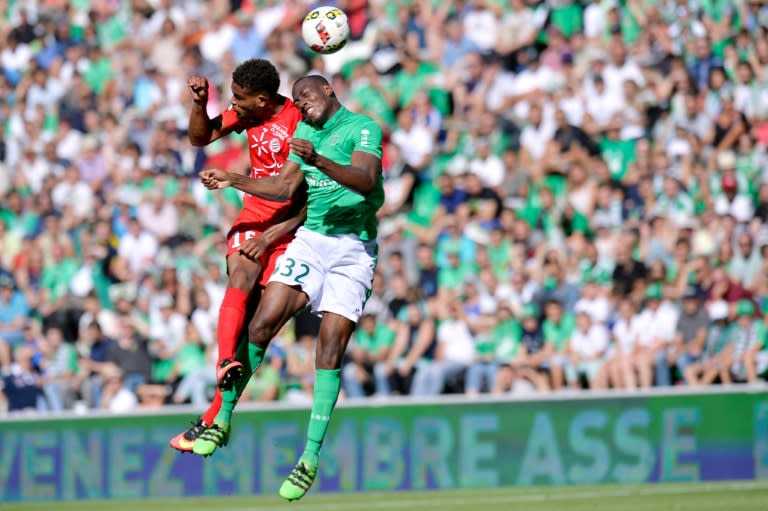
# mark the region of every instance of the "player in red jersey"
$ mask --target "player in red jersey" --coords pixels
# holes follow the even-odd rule
[[[169,445],[181,451],[209,455],[219,446],[226,445],[230,431],[229,423],[236,400],[255,368],[247,367],[249,343],[238,343],[247,320],[251,319],[263,287],[274,269],[277,258],[284,252],[294,233],[305,217],[303,193],[285,201],[272,201],[249,195],[244,196],[243,208],[228,234],[226,256],[228,276],[227,289],[220,308],[217,332],[219,354],[216,370],[218,384],[215,397],[209,409],[189,429],[173,438]],[[250,156],[250,177],[256,179],[279,174],[289,154],[289,141],[301,117],[301,113],[291,100],[277,93],[280,83],[278,72],[269,61],[253,58],[240,64],[232,73],[232,107],[211,120],[207,115],[208,85],[206,78],[197,76],[190,78],[188,84],[194,103],[189,118],[189,138],[192,145],[201,147],[233,132],[246,131]]]

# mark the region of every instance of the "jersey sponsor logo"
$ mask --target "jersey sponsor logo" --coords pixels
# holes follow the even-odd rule
[[[277,124],[272,124],[269,129],[272,135],[273,135],[281,140],[285,140],[289,137],[289,133],[287,128],[285,126]]]
[[[328,141],[329,145],[335,145],[338,143],[339,139],[339,134],[337,133],[333,133],[330,137]]]
[[[330,420],[330,416],[327,415],[311,414],[311,418],[315,420],[324,421],[322,422],[327,422]]]
[[[370,132],[368,129],[364,129],[360,131],[361,135],[361,139],[360,144],[362,146],[367,146],[368,144],[368,139]]]
[[[283,165],[283,163],[277,161],[276,155],[280,152],[282,145],[278,140],[270,136],[270,131],[265,126],[259,134],[251,133],[251,142],[250,147],[253,153],[254,151],[257,157],[267,156],[272,162],[262,161],[263,167],[260,168],[256,166],[252,166],[252,172],[254,176],[265,175],[274,176],[278,174]]]
[[[318,179],[311,176],[305,175],[305,179],[307,183],[310,187],[317,188],[335,188],[340,186],[337,182],[331,179]]]

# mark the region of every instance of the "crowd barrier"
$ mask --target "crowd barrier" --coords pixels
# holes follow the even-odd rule
[[[441,399],[417,403],[394,400],[341,405],[334,415],[323,451],[317,490],[346,492],[541,485],[566,485],[684,481],[742,480],[768,478],[768,393],[744,390],[729,391],[711,390],[700,393],[680,392],[558,396],[537,400]],[[169,449],[167,441],[194,417],[193,411],[125,415],[0,418],[0,502],[131,498],[274,493],[303,448],[308,410],[276,405],[236,411],[230,444],[208,460]]]

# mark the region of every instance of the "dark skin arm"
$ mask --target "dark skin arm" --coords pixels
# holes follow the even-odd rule
[[[247,176],[214,169],[205,170],[200,173],[201,182],[209,189],[222,189],[230,186],[249,194],[275,201],[284,201],[294,196],[305,181],[297,163],[289,160],[284,165],[279,175],[254,179]]]
[[[227,134],[232,130],[222,130],[222,117],[220,115],[211,120],[207,113],[206,107],[208,100],[208,82],[206,78],[199,76],[194,76],[188,79],[188,87],[194,102],[190,112],[188,132],[188,137],[192,146],[201,147],[205,146]]]
[[[361,151],[352,152],[351,162],[349,166],[341,165],[317,153],[312,143],[306,140],[293,138],[290,142],[291,151],[300,157],[308,164],[314,166],[340,184],[362,195],[368,195],[375,187],[377,178],[381,171],[381,159],[372,154]]]
[[[240,247],[239,252],[250,259],[257,260],[264,254],[265,250],[283,236],[292,231],[302,224],[306,218],[307,206],[304,196],[304,200],[298,201],[286,219],[279,223],[272,225],[260,236],[244,241]]]

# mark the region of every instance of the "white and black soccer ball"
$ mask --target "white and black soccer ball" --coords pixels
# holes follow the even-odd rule
[[[338,8],[330,6],[321,6],[311,11],[306,15],[302,24],[302,37],[307,46],[317,53],[330,54],[337,52],[347,44],[350,32],[348,18],[346,14]]]

